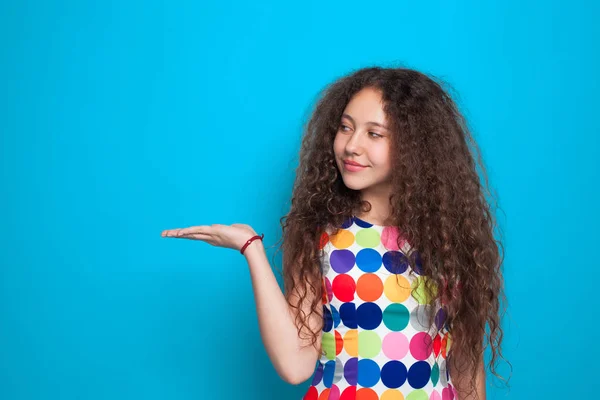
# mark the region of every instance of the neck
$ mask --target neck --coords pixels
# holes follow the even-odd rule
[[[377,225],[392,225],[391,216],[391,205],[389,200],[390,194],[389,190],[384,191],[364,190],[361,193],[361,200],[368,201],[371,205],[370,211],[366,212],[359,211],[362,214],[357,214],[358,217]]]

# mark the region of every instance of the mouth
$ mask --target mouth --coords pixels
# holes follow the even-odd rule
[[[358,167],[364,167],[366,166],[352,161],[344,160],[343,161],[345,165],[346,165]]]
[[[348,172],[357,172],[361,171],[367,167],[356,163],[351,163],[344,161],[343,167],[344,165],[344,170]]]

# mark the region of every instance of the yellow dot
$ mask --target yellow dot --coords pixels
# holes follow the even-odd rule
[[[394,274],[389,276],[386,280],[384,286],[384,292],[386,296],[390,301],[400,303],[405,301],[410,295],[411,290],[411,286],[407,279],[403,276]]]
[[[353,233],[345,229],[340,229],[336,234],[331,236],[330,239],[332,245],[339,249],[344,249],[350,247],[354,242],[355,238]]]
[[[403,393],[396,389],[389,389],[382,393],[380,400],[404,400],[404,398]]]
[[[358,329],[352,329],[347,331],[343,338],[344,346],[345,351],[352,357],[358,357]]]

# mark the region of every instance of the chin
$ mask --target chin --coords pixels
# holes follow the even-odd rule
[[[365,185],[362,183],[353,182],[353,179],[348,179],[344,177],[342,177],[342,180],[345,186],[350,189],[352,190],[356,190],[358,191],[364,189]]]

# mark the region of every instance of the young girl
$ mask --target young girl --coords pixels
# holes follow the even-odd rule
[[[500,299],[504,297],[499,248],[493,234],[496,223],[485,197],[488,182],[478,149],[455,103],[438,83],[422,73],[409,69],[372,67],[359,70],[326,87],[305,130],[289,214],[281,220],[282,231],[284,294],[280,289],[267,258],[261,239],[251,227],[243,224],[198,226],[164,231],[162,236],[202,240],[213,245],[240,250],[249,264],[261,335],[269,357],[281,378],[297,385],[313,377],[304,400],[384,400],[485,399],[484,338],[491,347],[492,357],[489,365],[495,376],[495,362],[501,353]],[[487,186],[481,185],[476,166],[480,165]]]

